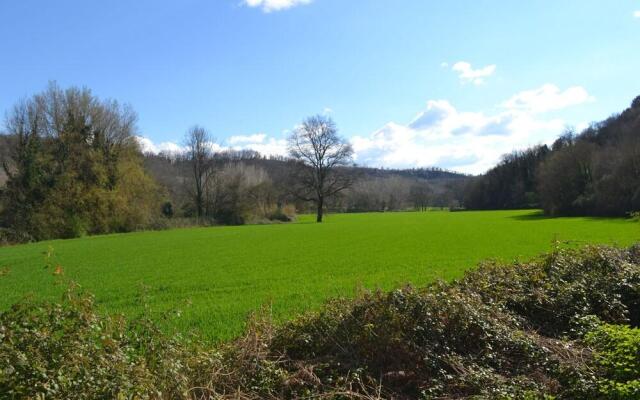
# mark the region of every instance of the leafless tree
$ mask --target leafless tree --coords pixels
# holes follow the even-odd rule
[[[338,135],[335,123],[329,118],[321,115],[317,115],[306,119],[291,135],[288,140],[288,151],[290,156],[298,161],[294,179],[294,194],[302,200],[314,202],[317,207],[317,222],[322,222],[324,205],[326,199],[351,186],[352,180],[342,167],[347,165],[352,161],[353,150],[350,144]]]
[[[187,156],[191,166],[192,176],[194,180],[193,194],[196,213],[197,217],[203,217],[205,209],[205,192],[207,181],[212,173],[213,167],[212,157],[213,153],[211,147],[213,141],[209,133],[202,127],[196,125],[189,130],[186,135],[185,142],[187,149]]]
[[[425,182],[414,182],[410,187],[408,196],[414,207],[418,211],[426,211],[428,207],[432,190],[430,186]]]

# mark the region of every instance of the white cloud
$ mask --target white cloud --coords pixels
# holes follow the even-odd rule
[[[351,139],[358,164],[376,167],[403,168],[437,166],[473,174],[482,173],[496,164],[504,154],[536,144],[551,143],[567,125],[564,120],[557,118],[545,118],[542,113],[594,100],[583,88],[570,88],[562,92],[553,85],[546,85],[541,88],[520,93],[503,103],[500,110],[490,114],[482,112],[464,111],[457,110],[448,100],[429,100],[424,111],[420,112],[407,125],[391,122],[367,136],[356,136]]]
[[[286,140],[272,138],[263,133],[249,135],[241,135],[231,136],[224,144],[214,143],[209,143],[210,149],[214,152],[219,152],[229,150],[253,150],[258,152],[263,155],[270,155],[285,156],[287,153]],[[149,137],[137,136],[136,138],[143,152],[148,153],[158,154],[162,152],[172,154],[178,154],[186,151],[186,147],[173,142],[162,142],[156,145]]]
[[[287,145],[285,139],[278,139],[270,137],[263,133],[258,134],[243,136],[233,136],[227,140],[231,146],[228,148],[235,150],[253,150],[258,152],[263,155],[272,156],[286,156],[287,152]]]
[[[557,110],[595,100],[582,86],[575,86],[562,91],[556,86],[552,84],[545,84],[539,88],[518,93],[503,103],[502,106],[507,109],[514,110],[521,110],[534,113],[538,113]]]
[[[544,112],[556,110],[594,100],[583,87],[573,87],[562,91],[554,85],[548,84],[540,88],[521,92],[502,102],[495,112],[462,111],[446,100],[429,100],[425,108],[406,124],[390,122],[368,135],[358,135],[350,139],[355,151],[355,161],[361,165],[373,167],[404,168],[437,166],[462,172],[475,174],[484,172],[495,165],[503,155],[515,150],[542,143],[551,144],[567,125],[563,119],[545,116]],[[249,135],[238,135],[230,137],[222,146],[216,145],[216,151],[227,150],[255,150],[264,155],[287,156],[286,139],[272,137],[264,133]],[[167,141],[156,145],[146,137],[139,140],[143,148],[156,153],[165,149],[182,149],[179,145]]]
[[[263,133],[258,134],[251,135],[245,136],[240,135],[238,136],[233,136],[228,139],[228,142],[232,145],[242,145],[250,143],[263,143],[267,135]]]
[[[250,7],[256,7],[261,8],[264,12],[268,13],[274,11],[278,11],[290,8],[295,6],[309,4],[313,0],[244,0],[243,3]]]
[[[452,70],[458,73],[460,78],[461,82],[466,83],[472,83],[476,85],[480,85],[484,83],[484,79],[490,76],[494,73],[496,69],[496,65],[489,65],[478,69],[474,69],[470,63],[463,61],[459,61],[452,66]],[[443,62],[442,66],[446,66]]]
[[[176,143],[172,142],[163,142],[156,144],[150,139],[146,137],[140,136],[136,136],[136,140],[137,140],[143,153],[150,153],[157,154],[161,152],[175,154],[183,152],[185,149],[184,147]]]
[[[636,18],[640,18],[640,10],[638,10],[634,12],[633,15]]]
[[[357,163],[370,166],[383,166],[393,168],[403,168],[437,166],[467,173],[482,173],[496,164],[502,155],[515,149],[550,141],[561,131],[565,124],[562,120],[536,120],[526,113],[514,112],[505,112],[494,115],[474,112],[461,112],[457,110],[446,101],[429,102],[427,114],[434,113],[443,116],[423,123],[418,126],[389,123],[369,136],[363,137],[357,136],[352,139]]]

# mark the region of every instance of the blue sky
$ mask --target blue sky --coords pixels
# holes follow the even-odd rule
[[[51,79],[63,86],[89,86],[96,95],[131,104],[139,115],[139,132],[149,150],[177,148],[190,125],[203,124],[217,139],[220,147],[253,148],[266,153],[282,153],[287,132],[308,115],[327,112],[337,123],[342,134],[354,143],[357,163],[373,166],[403,167],[436,165],[470,173],[483,172],[511,149],[551,141],[568,125],[580,127],[623,110],[640,91],[640,1],[550,1],[298,0],[55,1],[5,0],[0,2],[0,111],[7,111],[17,100],[42,90]]]

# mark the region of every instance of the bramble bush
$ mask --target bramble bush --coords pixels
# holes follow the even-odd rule
[[[160,331],[155,323],[145,317],[128,322],[121,316],[104,316],[97,314],[93,297],[72,284],[60,303],[42,303],[26,299],[0,315],[0,396],[13,399],[32,398],[61,399],[114,398],[187,398],[191,378],[197,375],[197,371],[209,369],[208,364],[215,360],[216,352],[203,352],[193,355],[187,341]]]
[[[193,399],[292,399],[296,398],[421,399],[638,399],[640,383],[640,246],[624,249],[591,246],[579,249],[557,249],[530,262],[505,265],[494,262],[484,263],[454,283],[437,282],[422,289],[407,287],[388,292],[363,292],[354,299],[334,299],[318,310],[276,326],[265,310],[249,320],[245,334],[233,342],[213,345],[195,337],[166,333],[149,314],[129,321],[122,317],[97,314],[92,297],[73,284],[59,303],[44,303],[26,299],[0,314],[0,397],[61,399],[106,398]]]

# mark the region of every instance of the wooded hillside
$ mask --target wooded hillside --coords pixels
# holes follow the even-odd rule
[[[569,130],[562,135],[550,146],[543,145],[506,155],[498,165],[483,175],[472,180],[464,193],[464,207],[471,209],[498,209],[543,208],[547,215],[581,215],[624,216],[640,210],[640,95],[626,110],[603,121],[595,123],[580,133]]]

